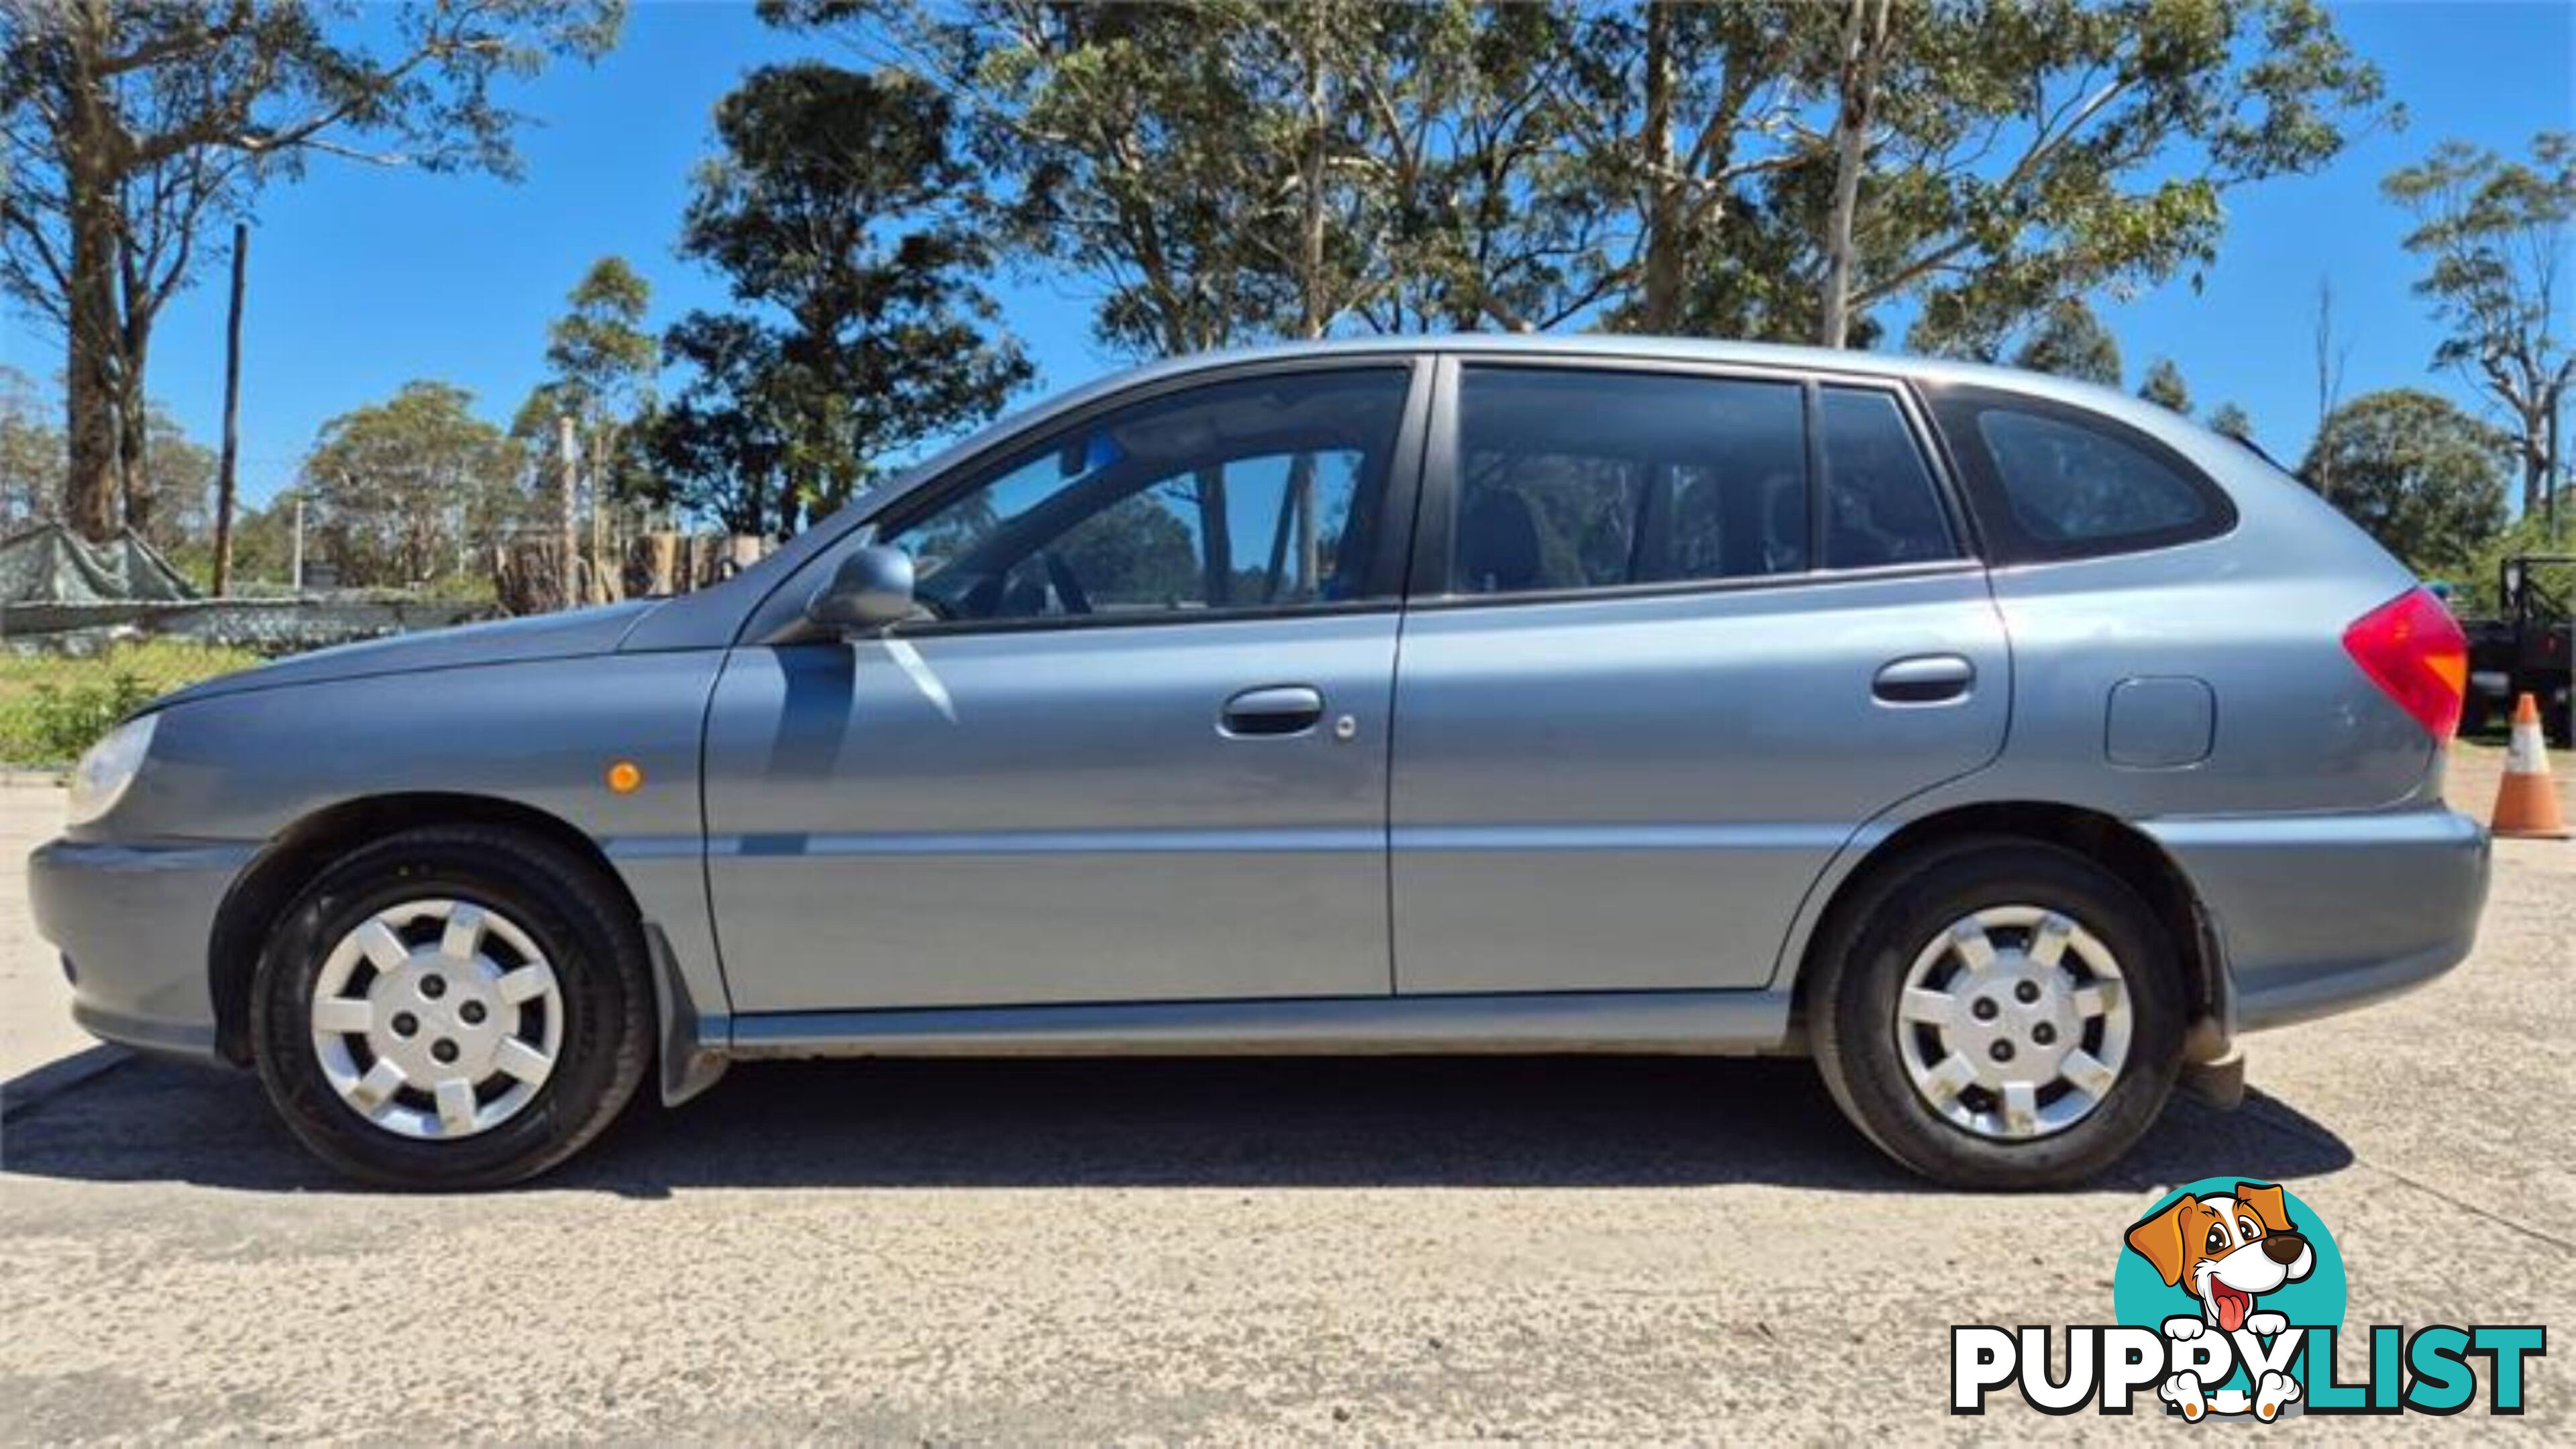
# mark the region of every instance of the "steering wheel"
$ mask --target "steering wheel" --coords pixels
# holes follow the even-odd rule
[[[1090,602],[1079,580],[1065,560],[1053,550],[1041,550],[1039,557],[1061,605],[1068,615],[1087,615],[1093,612]]]

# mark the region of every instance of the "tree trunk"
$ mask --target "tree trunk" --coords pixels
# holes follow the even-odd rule
[[[1648,192],[1642,301],[1637,318],[1640,330],[1649,334],[1670,333],[1678,323],[1687,248],[1682,223],[1686,205],[1672,142],[1675,80],[1671,52],[1672,15],[1667,4],[1655,3],[1645,9],[1646,36],[1644,126],[1639,145],[1641,169]]]
[[[566,413],[557,417],[557,437],[560,473],[559,484],[559,607],[567,609],[579,606],[580,584],[576,518],[577,464],[574,420]]]
[[[69,272],[66,302],[68,345],[65,392],[68,463],[62,513],[67,524],[92,541],[106,541],[118,528],[117,357],[119,337],[117,286],[119,234],[116,133],[109,111],[105,79],[93,72],[113,24],[103,3],[85,6],[66,28],[72,53],[62,145],[69,201]]]
[[[2549,393],[2545,438],[2545,456],[2543,462],[2543,507],[2549,544],[2555,548],[2558,538],[2559,514],[2559,495],[2562,490],[2560,421],[2564,405],[2563,394],[2554,386]]]
[[[144,394],[149,322],[139,322],[130,317],[123,333],[117,368],[118,469],[123,503],[122,527],[149,541],[156,505],[148,464],[149,406]]]
[[[1848,345],[1857,192],[1872,116],[1880,57],[1884,54],[1891,0],[1848,0],[1842,34],[1839,97],[1835,128],[1835,182],[1827,239],[1820,340],[1824,347],[1840,349]]]
[[[1311,340],[1323,337],[1328,318],[1324,291],[1326,99],[1326,74],[1320,51],[1320,29],[1324,21],[1321,0],[1309,0],[1304,50],[1306,130],[1300,158],[1302,205],[1300,240],[1300,337]]]

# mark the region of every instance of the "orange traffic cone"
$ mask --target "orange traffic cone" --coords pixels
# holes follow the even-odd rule
[[[2491,834],[2501,837],[2565,839],[2570,835],[2562,816],[2551,777],[2535,696],[2527,692],[2520,694],[2513,718],[2505,771],[2491,823]]]

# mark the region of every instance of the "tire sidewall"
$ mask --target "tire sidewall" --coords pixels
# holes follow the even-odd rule
[[[554,853],[443,831],[394,837],[356,853],[324,873],[284,915],[264,951],[254,986],[252,1023],[259,1071],[271,1097],[298,1138],[337,1167],[379,1185],[414,1188],[491,1186],[527,1177],[570,1155],[633,1090],[627,1038],[644,1032],[629,953],[613,919],[604,921]],[[500,914],[529,935],[554,971],[566,1021],[554,1067],[531,1101],[504,1123],[473,1136],[447,1141],[409,1138],[374,1125],[338,1094],[322,1072],[312,1037],[309,1014],[322,963],[338,941],[379,910],[408,900],[464,900]]]
[[[1988,842],[1943,852],[1901,870],[1854,913],[1815,1000],[1818,1057],[1829,1085],[1845,1110],[1878,1145],[1916,1171],[1952,1185],[1989,1188],[2060,1186],[2078,1181],[2117,1158],[2153,1124],[2170,1095],[2180,1060],[2185,1014],[2176,947],[2152,910],[2128,886],[2079,855],[2051,846],[2020,842]],[[1988,907],[2032,904],[2069,916],[2104,944],[2118,964],[2133,1016],[2130,1051],[2107,1098],[2076,1125],[2033,1141],[2007,1142],[1978,1137],[1941,1117],[1916,1091],[1898,1049],[1898,1003],[1913,962],[1922,949],[1951,924]]]

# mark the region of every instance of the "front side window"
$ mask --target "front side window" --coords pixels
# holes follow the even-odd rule
[[[1456,513],[1451,531],[1450,590],[1462,594],[1508,594],[1767,575],[1807,569],[1811,555],[1802,389],[1794,383],[1516,367],[1468,367],[1461,382]]]
[[[964,621],[1159,614],[1310,606],[1360,598],[1410,380],[1404,368],[1278,374],[1195,388],[1121,408],[1056,436],[885,537],[914,555],[919,599],[938,618]]]

